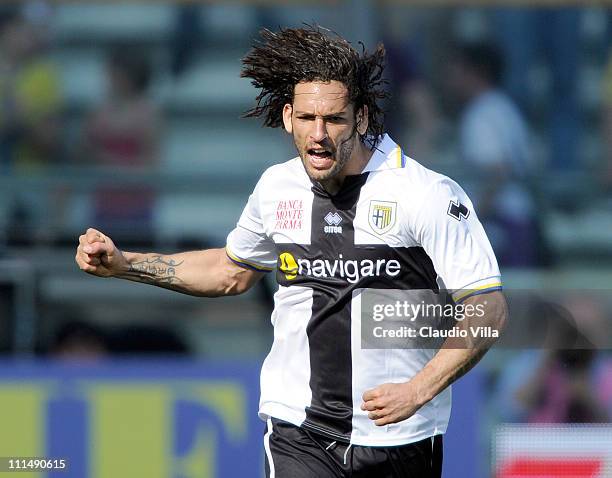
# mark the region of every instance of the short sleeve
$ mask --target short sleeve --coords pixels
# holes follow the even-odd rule
[[[455,301],[460,302],[470,296],[501,289],[502,285],[499,268],[494,253],[482,226],[475,213],[472,203],[463,190],[450,179],[446,178],[431,185],[426,193],[420,208],[416,213],[413,226],[415,238],[431,259],[435,269]]]
[[[235,229],[227,236],[226,249],[228,257],[234,262],[241,266],[261,272],[269,272],[275,268],[277,260],[274,243],[266,234],[260,204],[261,179],[254,191],[250,196]]]

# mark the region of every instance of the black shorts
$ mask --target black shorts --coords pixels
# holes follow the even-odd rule
[[[387,447],[372,447],[352,445],[336,441],[283,421],[272,418],[268,420],[266,432],[264,438],[266,477],[271,478],[405,478],[441,478],[443,449],[442,434],[406,445]]]

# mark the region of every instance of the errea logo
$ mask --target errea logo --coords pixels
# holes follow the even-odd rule
[[[324,232],[327,233],[342,234],[342,226],[339,225],[342,221],[342,217],[336,212],[333,213],[329,212],[324,218],[325,222],[328,224],[324,226]]]

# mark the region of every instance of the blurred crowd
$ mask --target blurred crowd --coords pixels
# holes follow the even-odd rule
[[[32,3],[22,7],[5,7],[0,12],[0,114],[0,169],[4,175],[28,174],[37,175],[48,173],[57,165],[76,164],[116,167],[118,171],[129,169],[145,171],[156,166],[162,114],[147,93],[151,76],[151,66],[144,52],[130,45],[116,45],[108,50],[105,70],[107,90],[105,99],[91,110],[83,113],[79,137],[73,144],[68,144],[65,132],[63,95],[61,73],[49,54],[53,46],[46,22],[51,16],[50,7],[43,3]],[[125,187],[100,187],[95,190],[90,221],[106,229],[125,229],[137,225],[144,236],[151,221],[154,193],[149,188],[137,186],[126,192]],[[52,191],[51,197],[38,191],[22,190],[12,195],[3,209],[5,228],[24,234],[39,231],[38,226],[53,227],[46,220],[53,209],[63,203],[61,191]]]
[[[612,359],[609,329],[610,319],[605,300],[605,291],[566,291],[555,298],[553,293],[546,299],[523,293],[523,300],[529,295],[530,303],[525,323],[517,330],[519,343],[500,362],[496,373],[492,374],[489,392],[493,398],[494,409],[491,414],[498,422],[543,424],[558,423],[609,423],[612,418]],[[508,291],[513,320],[520,321],[515,303],[516,291]],[[527,342],[536,335],[540,335],[541,343]]]
[[[446,10],[435,13],[404,9],[403,15],[381,14],[371,29],[387,44],[389,88],[393,98],[388,106],[388,129],[414,158],[459,179],[472,196],[503,267],[543,267],[553,262],[544,220],[546,209],[578,207],[562,193],[557,197],[548,195],[558,176],[574,172],[592,178],[582,189],[597,190],[605,197],[612,184],[612,63],[601,67],[599,112],[594,120],[586,117],[579,92],[581,42],[579,33],[583,9],[498,9],[486,13],[487,29],[453,27],[454,17]],[[84,110],[72,115],[63,99],[66,94],[62,69],[53,61],[58,46],[54,32],[54,9],[51,4],[39,0],[3,6],[0,11],[0,169],[3,176],[43,175],[70,165],[106,168],[119,176],[125,171],[148,173],[160,171],[166,133],[164,108],[150,86],[160,67],[144,46],[118,42],[105,44],[104,97]],[[106,184],[93,188],[86,221],[110,232],[149,234],[154,220],[156,191],[143,180],[143,184]],[[56,220],[70,214],[66,188],[52,188],[44,193],[21,187],[3,197],[0,226],[7,240],[48,240],[48,231],[61,229]],[[176,6],[173,32],[168,39],[166,68],[177,78],[187,72],[200,51],[207,48],[207,36],[196,5]],[[285,21],[273,8],[261,8],[258,17],[264,26]],[[584,132],[595,120],[595,162],[588,158]],[[607,45],[601,45],[599,55],[604,58]],[[533,68],[546,66],[545,74]],[[247,42],[254,32],[245,32]]]

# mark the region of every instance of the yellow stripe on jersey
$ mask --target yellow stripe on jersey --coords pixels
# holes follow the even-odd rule
[[[478,287],[469,289],[463,293],[458,297],[454,297],[455,302],[457,302],[468,297],[476,292],[478,292],[486,289],[490,289],[502,287],[502,283],[500,282],[495,282],[493,283],[488,284]]]
[[[397,168],[403,168],[404,166],[403,158],[403,154],[402,150],[400,146],[399,145],[396,149],[396,155],[397,159],[396,160]]]
[[[231,252],[228,246],[226,246],[226,252],[229,257],[235,262],[248,266],[257,270],[264,271],[272,271],[273,268],[265,266],[249,261],[242,259],[235,255]]]

